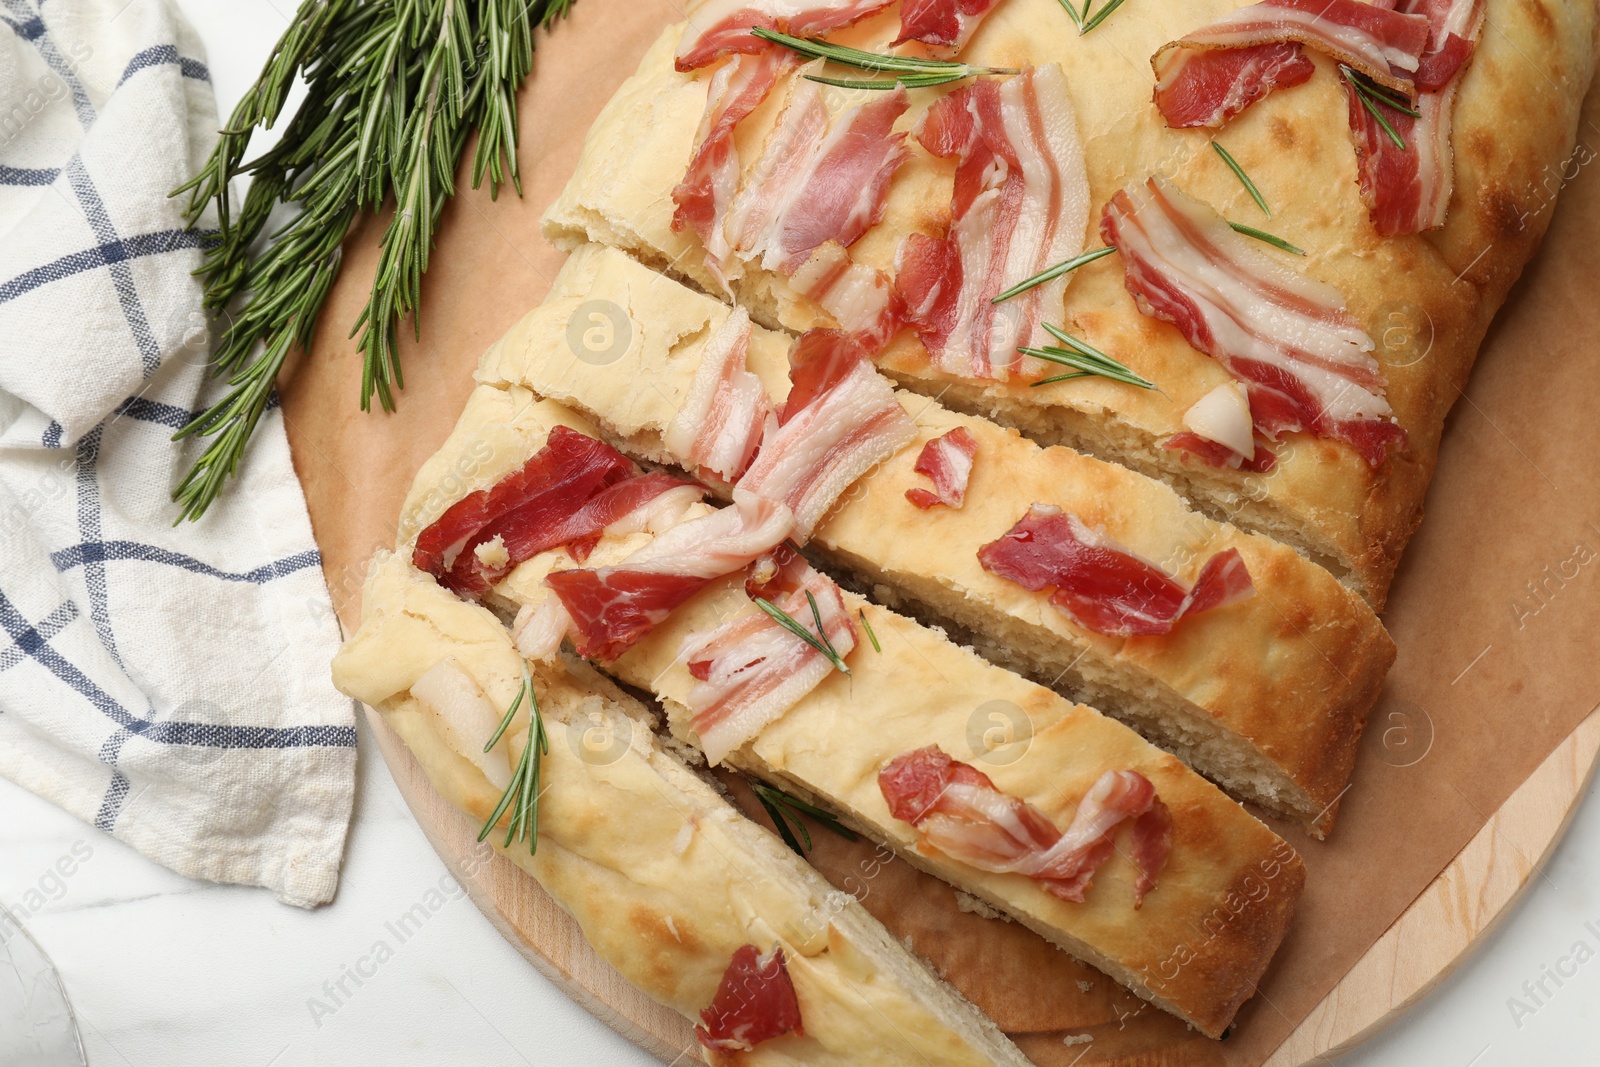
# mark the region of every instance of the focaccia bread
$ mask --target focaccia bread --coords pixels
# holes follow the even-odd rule
[[[653,713],[580,663],[534,667],[534,685],[551,743],[543,761],[537,852],[493,834],[494,847],[534,877],[579,926],[601,957],[646,994],[696,1022],[715,996],[734,952],[744,945],[782,949],[805,1032],[764,1041],[746,1053],[707,1051],[710,1062],[772,1065],[877,1063],[981,1067],[995,1063],[1023,1067],[1028,1062],[990,1021],[916,959],[848,894],[836,890],[771,833],[749,821],[657,739]],[[341,690],[377,708],[419,761],[435,790],[477,822],[489,819],[501,794],[478,766],[460,753],[440,712],[411,691],[432,670],[456,671],[494,709],[507,708],[520,688],[524,665],[503,625],[488,610],[459,600],[397,555],[379,558],[364,590],[362,625],[333,662]],[[508,394],[497,391],[478,406],[512,418]],[[524,724],[506,742],[513,753],[528,742]],[[418,483],[425,494],[440,487]]]
[[[1342,80],[1328,58],[1312,54],[1317,73],[1304,84],[1274,92],[1217,130],[1170,130],[1153,104],[1150,57],[1165,44],[1243,5],[1241,0],[1152,0],[1120,10],[1089,34],[1076,34],[1057,0],[1005,0],[990,12],[959,56],[965,62],[1010,67],[1059,63],[1066,79],[1088,168],[1091,231],[1113,194],[1152,175],[1165,177],[1229,218],[1263,226],[1307,251],[1303,259],[1268,250],[1283,265],[1337,289],[1355,321],[1374,339],[1390,405],[1410,444],[1374,468],[1343,443],[1291,432],[1274,448],[1278,465],[1266,475],[1213,467],[1163,445],[1185,429],[1184,413],[1230,376],[1217,361],[1191,348],[1176,329],[1141,314],[1127,291],[1119,255],[1074,271],[1057,322],[1161,387],[1154,392],[1095,377],[1042,387],[953,376],[934,369],[917,335],[907,329],[877,358],[880,366],[908,387],[938,397],[945,406],[991,417],[1045,443],[1063,443],[1169,481],[1208,512],[1285,542],[1324,566],[1381,610],[1400,553],[1419,523],[1445,414],[1460,392],[1490,320],[1536,247],[1550,216],[1543,176],[1558,172],[1571,151],[1579,106],[1594,66],[1595,5],[1589,1],[1485,0],[1485,28],[1454,99],[1454,195],[1444,228],[1421,235],[1379,237],[1361,200]],[[568,248],[590,240],[612,244],[718,295],[722,292],[692,231],[673,231],[673,188],[685,175],[705,105],[711,69],[679,74],[672,58],[682,27],[673,27],[655,46],[595,123],[573,180],[545,216],[546,233]],[[913,232],[941,236],[950,223],[952,166],[909,139],[910,158],[895,174],[881,220],[849,248],[855,260],[893,275],[902,239]],[[779,274],[741,263],[729,280],[733,294],[765,325],[801,330],[833,321]],[[746,177],[782,107],[776,92],[735,131]],[[828,37],[879,51],[897,34],[900,4]],[[1210,143],[1213,137],[1228,149],[1272,206],[1267,223]],[[911,90],[911,109],[895,126],[906,131],[950,88]],[[828,89],[833,112],[860,102],[858,93]]]
[[[1333,825],[1337,800],[1348,785],[1362,728],[1394,655],[1393,644],[1365,602],[1283,544],[1218,523],[1188,509],[1170,488],[1134,472],[1060,447],[1042,448],[983,419],[957,414],[924,397],[902,392],[900,401],[917,422],[917,439],[858,481],[813,533],[812,546],[886,599],[899,599],[958,627],[986,657],[1087,701],[1128,723],[1235,794],[1297,819],[1319,836]],[[626,451],[654,461],[685,466],[662,439],[690,390],[709,337],[728,319],[728,307],[649,270],[618,251],[592,244],[575,251],[555,281],[551,296],[492,348],[480,365],[479,380],[502,386],[521,386],[580,410]],[[1005,533],[1035,503],[1062,507],[1144,555],[1190,575],[1215,553],[1237,548],[1257,585],[1256,597],[1184,622],[1169,635],[1109,638],[1078,625],[1038,594],[983,569],[977,550]],[[918,510],[905,492],[927,481],[912,469],[926,442],[960,425],[976,439],[977,451],[964,507]],[[596,305],[618,309],[629,343],[600,363],[568,344],[571,323]],[[747,362],[777,402],[789,391],[788,336],[754,330]]]
[[[863,643],[851,657],[852,675],[829,678],[730,760],[841,813],[855,827],[966,891],[982,898],[1211,1036],[1218,1036],[1250,995],[1287,929],[1305,877],[1301,859],[1278,836],[1185,766],[1118,723],[978,658],[927,627],[851,597],[851,611],[867,610],[882,644],[882,653]],[[875,779],[883,764],[904,751],[933,744],[977,764],[1006,792],[1027,799],[1053,820],[1066,823],[1091,782],[1108,769],[1137,771],[1150,780],[1172,816],[1172,848],[1156,888],[1134,909],[1132,861],[1116,854],[1101,868],[1084,903],[1064,902],[1022,876],[989,874],[916,848],[913,828],[890,817]],[[489,484],[536,452],[556,425],[583,429],[583,420],[549,400],[532,402],[527,390],[483,384],[475,391],[454,434],[422,473],[431,479],[480,463],[483,450],[493,452],[476,484]],[[713,583],[668,617],[644,642],[605,670],[667,700],[680,735],[694,739],[675,703],[692,682],[678,655],[687,634],[710,629],[735,612],[752,610],[738,575]],[[496,585],[491,600],[507,610],[543,603],[547,573],[576,566],[568,553],[557,548],[532,557]],[[401,528],[414,532],[471,487],[414,495]],[[649,542],[650,533],[602,536],[583,566],[604,567]],[[1000,709],[1015,719],[1004,738],[986,716]]]

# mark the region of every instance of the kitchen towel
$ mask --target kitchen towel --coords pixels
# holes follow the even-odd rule
[[[179,523],[171,494],[204,445],[170,440],[173,432],[223,394],[206,367],[217,325],[203,315],[197,269],[214,221],[189,228],[169,193],[197,170],[212,150],[218,126],[214,94],[198,39],[165,0],[0,0],[0,772],[185,876],[268,887],[287,903],[310,907],[333,897],[354,792],[354,706],[331,687],[327,666],[340,638],[279,410],[268,410],[234,482],[198,523]]]

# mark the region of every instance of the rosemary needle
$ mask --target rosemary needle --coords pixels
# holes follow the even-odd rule
[[[1065,347],[1018,348],[1025,354],[1073,368],[1079,373],[1033,383],[1039,385],[1089,375],[1100,376],[1141,388],[1154,389],[1155,385],[1116,360],[1086,342],[1047,322],[1043,327]]]
[[[759,598],[754,601],[758,607],[781,626],[804,641],[828,659],[837,670],[847,675],[851,673],[849,667],[827,639],[820,622],[820,614],[817,610],[814,599],[807,592],[814,612],[818,618],[818,632],[823,635],[820,639],[809,631],[791,615],[768,600]]]
[[[808,829],[797,813],[809,815],[828,829],[847,840],[857,841],[857,835],[841,824],[835,815],[799,799],[784,791],[759,782],[750,782],[752,790],[774,823],[780,835],[793,851],[803,856],[813,845]],[[791,823],[803,838],[804,848],[789,827]]]
[[[1124,0],[1112,0],[1096,14],[1091,18],[1087,16],[1090,0],[1086,0],[1084,11],[1085,18],[1082,23],[1080,30],[1080,35],[1086,34],[1095,28],[1101,23],[1112,13],[1126,1]]]
[[[541,789],[542,757],[549,753],[549,742],[530,676],[524,664],[522,686],[498,727],[482,750],[487,753],[495,746],[508,729],[526,698],[529,705],[530,726],[528,737],[511,779],[498,804],[478,835],[480,843],[489,835],[508,808],[512,811],[504,844],[508,848],[514,840],[530,840],[529,855],[537,853],[538,837],[538,812]]]
[[[1390,122],[1377,108],[1379,103],[1415,118],[1421,114],[1409,106],[1409,101],[1403,100],[1391,91],[1368,81],[1348,66],[1341,65],[1340,69],[1365,109],[1378,123],[1397,148],[1403,150],[1407,148],[1406,142]]]
[[[881,654],[882,650],[879,642],[872,627],[865,614],[864,609],[858,609],[858,615],[865,631],[876,653]]]
[[[1059,0],[1060,4],[1074,23],[1081,35],[1083,28],[1084,21],[1075,4],[1074,0]]]
[[[1116,251],[1114,245],[1086,252],[1056,265],[1011,287],[994,297],[990,303],[998,304],[1084,265],[1099,259]]]
[[[1231,154],[1219,143],[1213,140],[1211,146],[1242,184],[1250,196],[1268,219],[1272,219],[1272,213],[1263,196],[1256,185],[1249,177]]]
[[[804,56],[875,73],[889,73],[896,77],[886,80],[846,80],[807,75],[813,81],[848,88],[887,89],[899,84],[914,88],[936,86],[978,75],[1019,73],[1019,69],[968,65],[959,62],[871,52],[831,43],[815,38],[802,38],[756,26],[749,32],[758,38],[783,46]]]
[[[1295,255],[1303,256],[1307,254],[1304,250],[1284,239],[1272,234],[1243,224],[1230,221],[1228,225],[1237,232],[1268,244]]]
[[[234,474],[258,422],[272,400],[277,374],[292,351],[307,349],[342,262],[342,243],[359,213],[376,213],[392,198],[396,208],[381,238],[378,265],[366,305],[354,324],[363,358],[362,408],[376,398],[388,410],[402,381],[396,344],[399,323],[409,317],[417,330],[421,287],[441,210],[454,193],[457,164],[476,130],[471,179],[474,188],[488,178],[492,196],[508,180],[519,193],[517,91],[532,65],[533,30],[566,14],[574,0],[305,0],[254,84],[246,91],[201,170],[171,195],[187,195],[186,215],[193,225],[211,203],[217,208],[220,234],[200,264],[206,309],[231,311],[212,363],[215,374],[228,382],[226,396],[187,423],[174,437],[209,438],[206,448],[172,495],[181,507],[178,521],[199,519]],[[307,90],[275,146],[246,162],[253,132],[277,126],[293,85]],[[243,175],[252,179],[242,204],[234,202],[229,186]],[[288,222],[269,233],[269,220],[281,204],[292,209]]]

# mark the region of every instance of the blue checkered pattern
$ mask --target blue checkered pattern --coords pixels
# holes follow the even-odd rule
[[[0,771],[184,875],[270,887],[288,902],[308,906],[332,898],[351,804],[355,741],[352,705],[330,687],[327,666],[339,637],[277,405],[267,412],[235,485],[200,523],[175,526],[171,492],[202,446],[173,444],[170,435],[220,394],[204,367],[216,325],[203,316],[194,270],[214,229],[187,226],[167,194],[199,166],[214,143],[217,121],[209,74],[191,30],[160,0],[0,0],[0,183]]]

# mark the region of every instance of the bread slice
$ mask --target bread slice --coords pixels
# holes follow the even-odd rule
[[[938,978],[846,893],[837,891],[771,833],[745,818],[655,737],[652,712],[580,664],[538,667],[534,685],[551,742],[543,764],[537,852],[494,836],[495,847],[528,873],[574,918],[600,956],[645,993],[693,1021],[712,1000],[733,952],[742,945],[781,946],[801,1010],[804,1035],[775,1038],[739,1055],[708,1052],[712,1062],[771,1066],[873,1063],[952,1067],[1024,1067],[1028,1062],[995,1025]],[[522,661],[503,625],[487,609],[458,600],[397,555],[379,558],[364,589],[362,626],[334,660],[335,680],[343,691],[377,708],[410,748],[441,795],[478,822],[488,818],[500,796],[477,766],[457,752],[440,728],[440,719],[410,691],[432,667],[450,659],[496,707],[507,707],[521,684]],[[511,744],[519,751],[528,738],[523,725]],[[585,742],[596,735],[610,740],[598,746]]]
[[[864,641],[850,657],[852,676],[834,675],[729,761],[838,812],[861,832],[901,852],[907,859],[1021,921],[1048,939],[1214,1037],[1222,1032],[1264,971],[1291,920],[1305,872],[1292,848],[1203,779],[1120,724],[984,661],[927,626],[852,598],[866,610],[884,649],[880,655]],[[1004,790],[1032,802],[1059,824],[1069,821],[1088,785],[1106,769],[1138,770],[1151,780],[1174,818],[1172,853],[1156,888],[1136,911],[1132,909],[1132,862],[1116,856],[1101,869],[1085,904],[1069,904],[1022,877],[988,874],[916,849],[912,827],[891,819],[875,781],[881,765],[904,751],[930,744],[976,764]],[[515,386],[479,385],[446,445],[425,467],[402,519],[402,530],[417,531],[461,495],[520,466],[556,424],[586,430],[580,416]],[[678,700],[692,682],[677,653],[687,634],[710,628],[731,612],[753,610],[736,575],[713,585],[674,613],[652,636],[606,670],[665,701],[677,736],[692,742]],[[522,564],[494,589],[505,614],[544,599],[543,577],[553,569],[575,565],[567,553],[554,549]],[[603,538],[584,565],[603,566],[642,546],[650,534]],[[482,468],[453,492],[423,490],[424,480],[475,466]]]
[[[1368,605],[1325,572],[1280,543],[1221,524],[1192,511],[1170,488],[1131,471],[1060,447],[1044,448],[984,420],[954,413],[927,398],[903,392],[899,398],[917,423],[918,440],[862,478],[818,527],[811,543],[822,558],[889,603],[956,627],[988,658],[1114,714],[1235,794],[1298,820],[1319,836],[1331,827],[1351,773],[1364,723],[1394,656],[1393,644]],[[522,386],[580,410],[625,450],[657,462],[679,463],[661,437],[693,383],[706,336],[728,316],[727,306],[656,274],[616,250],[590,245],[576,251],[560,273],[547,303],[527,316],[481,361],[479,376],[485,383]],[[1079,626],[1037,594],[982,569],[977,549],[1003,535],[1036,502],[1059,506],[1189,580],[1215,552],[1238,548],[1257,586],[1255,598],[1184,621],[1170,635],[1127,639],[1104,637]],[[912,469],[924,443],[960,425],[980,442],[964,507],[918,510],[904,497],[907,489],[929,483]],[[575,354],[566,337],[581,308],[613,307],[631,342],[602,364]],[[788,336],[757,329],[748,361],[775,401],[787,394]]]
[[[916,335],[906,330],[878,360],[881,368],[908,388],[939,398],[943,406],[995,419],[1045,444],[1064,444],[1169,482],[1208,514],[1280,540],[1322,565],[1381,610],[1399,555],[1419,523],[1445,414],[1458,396],[1488,324],[1548,224],[1546,181],[1570,156],[1580,103],[1594,67],[1595,4],[1535,5],[1486,0],[1488,25],[1456,96],[1454,128],[1456,186],[1447,225],[1434,233],[1395,238],[1377,236],[1360,199],[1343,85],[1331,63],[1316,55],[1317,75],[1303,86],[1273,94],[1234,119],[1218,136],[1271,203],[1268,223],[1210,144],[1214,130],[1169,130],[1152,104],[1149,59],[1156,49],[1239,5],[1243,0],[1155,0],[1082,36],[1065,31],[1057,0],[1011,0],[995,8],[961,56],[965,62],[1015,67],[1059,62],[1065,73],[1085,151],[1091,195],[1091,231],[1112,193],[1149,175],[1164,175],[1232,219],[1267,227],[1310,253],[1283,262],[1342,291],[1354,316],[1377,341],[1389,400],[1412,445],[1374,471],[1343,445],[1298,433],[1286,436],[1271,475],[1216,469],[1163,447],[1193,403],[1229,377],[1217,362],[1191,349],[1174,328],[1141,315],[1124,287],[1121,257],[1110,256],[1075,272],[1055,321],[1161,386],[1153,393],[1103,379],[1083,379],[1040,388],[959,378],[934,371]],[[671,190],[684,175],[700,122],[710,71],[682,74],[673,68],[677,27],[669,29],[597,119],[573,177],[545,216],[545,233],[565,248],[592,241],[614,245],[713,294],[722,294],[691,231],[673,232]],[[949,220],[953,167],[911,142],[913,158],[895,175],[882,221],[851,247],[852,257],[892,274],[900,241],[912,231],[941,236]],[[733,293],[759,322],[799,331],[832,320],[777,275],[750,266],[734,269]],[[740,157],[750,169],[776,114],[779,92],[737,129]],[[829,38],[879,50],[896,34],[898,7]],[[947,89],[917,90],[899,128],[908,130]],[[828,91],[834,111],[860,102],[846,91]]]

